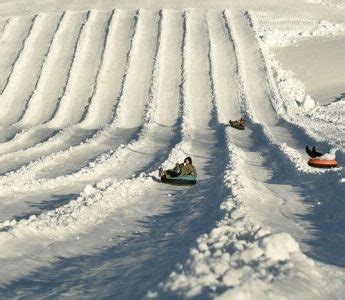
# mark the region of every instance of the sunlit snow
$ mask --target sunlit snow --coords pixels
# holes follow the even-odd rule
[[[229,0],[201,1],[48,0],[0,2],[0,228],[0,296],[4,298],[178,299],[342,299],[345,291],[345,188],[344,184],[345,94],[344,52],[345,20],[345,2],[340,0],[242,1]],[[171,167],[190,155],[199,174],[195,186],[179,186],[162,184],[157,169]],[[314,146],[325,155],[320,159],[336,159],[339,165],[331,170],[308,166],[307,146]],[[229,120],[236,120],[246,117],[246,130],[238,130],[229,126]]]

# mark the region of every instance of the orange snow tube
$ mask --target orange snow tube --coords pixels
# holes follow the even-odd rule
[[[309,159],[308,164],[310,166],[320,168],[330,168],[337,167],[337,161],[335,160],[322,160],[314,158],[310,158],[312,159]]]

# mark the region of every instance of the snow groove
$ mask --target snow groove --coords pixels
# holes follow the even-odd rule
[[[49,55],[55,40],[57,32],[58,32],[61,26],[62,19],[64,18],[65,14],[65,12],[63,12],[60,17],[57,23],[57,25],[53,34],[53,37],[49,46],[46,53],[45,53],[43,62],[42,63],[38,72],[39,75],[38,76],[35,83],[31,93],[28,98],[25,102],[25,105],[23,110],[21,114],[18,118],[20,121],[26,112],[33,95],[37,89],[39,82],[42,76],[42,72],[47,62],[48,58]]]
[[[211,182],[205,182],[208,186],[221,184],[217,181],[223,181],[222,175],[226,167],[228,158],[225,156],[228,152],[228,146],[223,141],[225,136],[228,136],[230,130],[223,126],[224,111],[219,108],[220,103],[224,104],[225,113],[228,112],[235,113],[227,107],[237,108],[228,102],[235,102],[232,95],[236,95],[236,91],[228,87],[226,88],[227,92],[221,93],[221,97],[217,97],[217,88],[224,85],[225,82],[233,87],[233,83],[222,76],[227,76],[233,72],[234,61],[225,59],[219,63],[215,64],[215,52],[223,50],[213,44],[214,38],[214,31],[227,32],[222,28],[215,30],[214,13],[221,20],[221,14],[212,11],[208,13],[207,17],[204,21],[205,22],[205,31],[208,31],[207,53],[206,53],[208,65],[207,77],[209,77],[209,84],[211,105],[210,110],[209,129],[203,129],[207,132],[203,138],[208,140],[212,140],[215,133],[217,134],[218,145],[217,149],[214,149],[212,155],[208,158],[211,162],[207,169]],[[195,297],[202,291],[202,287],[210,285],[215,288],[216,277],[210,272],[208,272],[208,266],[202,264],[204,259],[202,252],[194,261],[194,257],[188,259],[185,267],[181,265],[178,266],[179,271],[171,273],[168,280],[165,284],[161,284],[160,287],[165,292],[181,295],[185,295],[188,297]],[[223,190],[212,193],[213,201],[222,202],[223,198],[227,196],[226,191]],[[200,134],[199,130],[194,129],[193,138],[196,145]],[[195,273],[191,264],[199,264]],[[198,251],[195,249],[191,249],[191,256]],[[222,75],[215,77],[216,72]],[[227,41],[222,37],[224,45]],[[227,57],[230,51],[225,51]],[[210,255],[205,254],[205,259]],[[216,58],[224,56],[217,55]],[[194,151],[201,151],[193,148]],[[197,239],[198,244],[201,238]],[[214,155],[218,152],[218,157]],[[217,168],[213,169],[216,164]]]
[[[49,168],[49,164],[61,163],[61,159],[73,159],[75,164],[80,160],[80,153],[89,153],[87,158],[85,156],[86,164],[89,158],[97,156],[97,154],[107,151],[123,143],[127,143],[132,135],[132,132],[120,131],[113,125],[106,127],[95,134],[88,140],[81,144],[70,148],[65,151],[61,151],[57,153],[54,153],[42,159],[40,159],[14,173],[15,178],[20,173],[22,177],[25,174],[29,174],[30,179],[34,170],[40,171],[43,168]],[[48,152],[52,144],[61,142],[61,138],[67,136],[62,133],[49,140],[38,149],[38,155],[40,155],[42,148],[48,148]],[[130,36],[131,40],[136,36],[137,29],[137,18],[135,15],[135,21],[133,25],[133,34]],[[132,57],[132,47],[131,45],[126,56],[127,64],[129,64],[129,57]],[[127,72],[123,75],[121,84],[125,84],[126,77]],[[123,101],[123,97],[121,97],[117,106]],[[113,143],[112,141],[117,135],[118,137]],[[119,94],[122,95],[121,89]],[[138,37],[135,38],[137,41]],[[64,142],[63,138],[62,142]],[[7,177],[9,177],[9,173]]]
[[[107,170],[116,175],[116,177],[122,177],[130,175],[130,173],[119,174],[116,170],[119,167],[126,161],[130,160],[135,161],[141,161],[141,164],[150,164],[151,158],[158,152],[164,153],[168,148],[166,144],[173,139],[173,133],[176,127],[175,123],[172,127],[169,123],[162,124],[163,120],[158,117],[164,111],[171,114],[178,107],[169,96],[166,100],[170,102],[170,106],[162,105],[160,101],[158,106],[155,104],[150,105],[146,115],[150,116],[149,124],[145,124],[139,139],[130,143],[124,148],[117,151],[109,158],[109,154],[98,159],[100,165],[96,170],[96,165],[92,164],[90,169],[81,170],[80,174],[74,174],[73,177],[84,176],[84,181],[91,176],[95,177],[95,173],[98,169],[103,173]],[[161,57],[167,57],[160,54],[157,57],[155,69],[151,76],[153,78],[161,78],[161,86],[157,89],[155,81],[151,81],[152,102],[157,102],[158,99],[163,100],[175,90],[175,85],[178,86],[178,84],[171,84],[171,82],[176,82],[174,68],[170,67],[166,58],[163,66],[159,68],[160,72],[165,72],[159,77],[157,67],[160,65]],[[166,32],[164,39],[164,44],[170,44],[169,37],[172,33]],[[68,177],[64,176],[55,180],[57,182],[61,181],[68,184]],[[172,44],[169,48],[165,47],[159,51],[165,52],[177,48]],[[149,157],[145,157],[147,152],[152,148],[153,153]],[[133,156],[140,155],[141,157],[144,152],[144,157],[140,158],[130,157],[126,159],[128,155]],[[53,180],[43,185],[49,187]],[[158,124],[171,127],[166,128],[158,126]],[[152,163],[157,167],[160,161]],[[168,70],[171,74],[164,75]],[[170,16],[167,16],[170,23]],[[176,37],[172,40],[176,41]],[[170,81],[166,80],[170,77]],[[158,122],[157,126],[154,122]],[[60,189],[62,185],[58,185]],[[110,158],[114,161],[113,163]]]
[[[77,82],[73,83],[69,82],[71,83],[67,83],[67,85],[71,84],[71,88],[67,91],[67,93],[63,99],[65,99],[65,102],[68,102],[68,98],[67,100],[64,98],[68,97],[67,98],[75,97],[79,99],[79,101],[82,101],[85,96],[85,92],[83,96],[83,90],[79,88],[79,94],[74,94],[78,86]],[[32,140],[33,135],[35,135],[36,129],[37,128],[33,128],[27,132],[24,133],[24,135],[19,135],[19,138],[26,140],[28,135],[30,138],[31,144],[29,146],[33,145],[32,143],[37,143],[37,140]],[[89,75],[85,70],[84,73],[84,83],[86,87],[88,86],[87,79],[88,75],[92,78],[93,74],[94,73],[91,72],[95,70],[95,67],[92,71],[92,64],[91,63],[91,68],[87,69],[92,73],[89,73]],[[76,69],[80,68],[80,63],[82,66],[83,62],[83,58],[79,58],[79,55],[77,61],[74,65],[74,69],[76,70]],[[100,18],[100,27],[103,28],[102,33],[107,27],[104,29],[102,25],[105,20],[103,17],[107,18],[107,13],[103,14],[102,12]],[[52,131],[49,128],[52,125],[54,126],[52,127],[56,127],[56,124],[51,124],[54,121],[52,121],[45,125],[47,128],[48,126],[48,131],[47,129],[43,130],[44,133],[48,133]],[[69,112],[70,118],[71,120],[71,117],[73,121],[73,117],[77,122],[78,120],[78,114],[74,112],[73,116],[71,112]],[[84,33],[84,37],[83,39],[87,41],[83,43],[87,43],[88,38],[90,37],[85,36],[88,32]],[[94,13],[94,17],[96,20],[92,22],[98,22],[97,19],[97,13],[98,12]],[[84,55],[92,55],[92,51],[91,49],[88,53],[85,49],[86,54]],[[67,112],[64,116],[65,120],[67,118],[68,120]],[[97,65],[97,59],[95,60],[92,59],[95,65],[96,63]],[[74,75],[70,75],[72,76],[71,81],[76,80],[73,76]],[[57,137],[59,138],[64,135],[60,133]],[[92,39],[92,30],[85,30],[91,32],[91,41]],[[67,104],[65,105],[67,106],[62,106],[62,109],[67,107],[69,105]],[[95,54],[97,57],[98,53],[97,52],[93,54]],[[17,143],[18,145],[16,150],[18,150],[19,143]],[[55,119],[59,119],[58,115]],[[79,105],[80,108],[82,108],[82,105]],[[95,29],[96,34],[97,33],[97,29]],[[82,113],[83,109],[79,112]],[[91,26],[93,25],[89,25],[89,27]],[[87,46],[87,44],[83,47]],[[43,140],[44,136],[42,136]]]
[[[1,233],[3,238],[7,239],[7,232],[10,234],[8,237],[15,236],[24,241],[28,232],[26,229],[31,228],[29,235],[36,234],[43,231],[48,236],[52,237],[53,235],[58,239],[63,239],[72,234],[77,232],[81,229],[79,225],[83,224],[84,230],[91,225],[97,223],[101,222],[107,217],[111,210],[128,203],[121,199],[122,195],[127,199],[133,197],[142,195],[142,192],[138,190],[134,193],[129,193],[130,187],[140,185],[149,188],[153,183],[151,176],[147,177],[143,174],[135,179],[118,181],[106,179],[98,183],[95,187],[87,186],[77,199],[64,206],[53,211],[48,212],[36,217],[33,216],[26,220],[22,220],[18,223],[14,221],[6,222],[2,224],[9,231]],[[157,60],[157,68],[160,64],[160,57],[165,59],[164,65],[169,65],[170,61],[168,61],[166,56],[158,55]],[[154,101],[158,101],[158,90],[152,88],[152,96]],[[181,86],[175,81],[173,88],[178,95]],[[166,90],[163,86],[159,88],[159,92],[167,96],[173,91],[169,91],[166,95]],[[98,214],[93,215],[95,221],[91,222],[89,212],[98,210]],[[165,30],[161,30],[165,41],[169,40],[169,36],[165,36]],[[151,117],[152,122],[155,118],[155,113],[148,113]],[[165,12],[162,12],[162,23],[165,19]],[[114,201],[114,195],[119,195],[118,201]],[[164,26],[164,28],[177,28],[174,26]],[[162,66],[159,71],[164,71],[167,69]],[[157,110],[157,106],[152,105],[152,109]],[[9,253],[2,253],[3,257],[9,255]],[[171,103],[172,107],[176,106],[173,100]],[[170,47],[166,47],[164,51],[169,51]],[[165,79],[164,84],[170,84]],[[151,85],[155,85],[154,80]],[[14,232],[18,230],[18,235]]]
[[[52,41],[55,30],[60,18],[60,15],[48,15],[38,15],[35,20],[29,35],[24,44],[25,44],[13,68],[10,76],[3,92],[0,98],[0,102],[2,106],[2,110],[0,112],[0,119],[2,124],[5,125],[11,124],[17,121],[25,107],[25,104],[31,94],[38,76],[39,76],[41,67],[48,49]],[[21,82],[21,88],[17,89],[17,82]],[[46,33],[42,36],[42,32]]]
[[[105,33],[104,42],[101,48],[102,48],[101,58],[100,59],[96,73],[96,74],[92,91],[91,95],[89,97],[83,113],[80,119],[81,124],[84,120],[86,115],[88,114],[90,106],[94,97],[96,93],[99,81],[99,77],[104,63],[104,58],[106,51],[107,46],[109,42],[109,30],[110,24],[111,24],[114,17],[114,10],[113,10],[109,19],[106,25],[105,26]]]
[[[67,85],[65,94],[59,103],[59,107],[52,119],[47,125],[59,128],[78,123],[81,118],[88,100],[95,86],[95,79],[103,50],[104,43],[109,18],[109,13],[107,12],[92,11],[88,20],[88,22],[84,28],[83,35],[80,41],[81,41],[77,49],[78,54],[75,58]],[[83,81],[83,86],[78,84]],[[83,73],[80,73],[82,69]]]
[[[0,158],[0,162],[4,162],[4,170],[14,170],[27,162],[33,161],[39,158],[41,163],[44,156],[48,155],[44,161],[46,161],[56,156],[54,153],[63,151],[68,148],[68,154],[75,147],[92,133],[94,126],[84,124],[95,119],[99,122],[102,117],[104,111],[98,111],[102,108],[95,106],[98,110],[92,110],[93,104],[103,105],[105,101],[103,97],[111,97],[119,92],[117,87],[120,81],[120,77],[123,73],[121,72],[109,75],[110,72],[114,73],[113,68],[113,63],[119,66],[124,64],[122,61],[122,55],[126,47],[117,46],[119,52],[114,59],[110,55],[103,72],[105,76],[111,76],[110,78],[106,78],[109,82],[98,89],[99,93],[95,93],[95,98],[91,103],[92,116],[90,116],[90,120],[85,120],[81,123],[58,132],[51,137],[46,142],[42,141],[37,144],[40,138],[43,139],[44,135],[39,136],[35,139],[33,138],[40,130],[48,134],[53,131],[48,127],[45,129],[46,125],[37,128],[35,127],[25,131],[20,135],[5,148],[2,145],[1,153],[8,153]],[[114,30],[111,34],[114,43],[119,29],[122,36],[127,30],[127,25],[131,25],[133,13],[122,12],[118,14],[119,20],[114,23]],[[94,134],[79,147],[89,143],[94,143],[98,142],[105,143],[104,137],[111,134],[109,128],[105,128]],[[34,116],[40,112],[34,109],[43,105],[43,93],[38,98],[42,102],[33,104],[33,109],[30,115],[31,123],[34,119]],[[75,13],[69,15],[65,23],[64,28],[71,22],[80,21],[80,17]],[[129,36],[131,41],[135,32],[136,20],[131,28],[133,33],[129,32],[124,35],[123,39]],[[12,157],[17,157],[13,165],[6,163]],[[25,146],[36,145],[25,150],[20,150],[25,142]],[[62,35],[58,40],[65,39],[64,34],[68,30],[63,30]],[[108,51],[117,52],[110,46]],[[115,82],[110,82],[112,78]],[[39,161],[33,163],[37,165]],[[55,59],[51,58],[52,63]],[[11,150],[16,152],[9,153]],[[103,141],[100,139],[103,135]],[[95,127],[101,126],[102,123]],[[128,52],[126,56],[128,60]],[[56,50],[55,53],[60,53]],[[41,110],[45,109],[42,106]],[[18,160],[19,156],[22,159]]]
[[[69,236],[85,230],[104,221],[113,210],[122,206],[130,203],[132,197],[135,202],[143,195],[142,189],[132,189],[136,186],[140,186],[149,189],[155,184],[151,177],[144,174],[136,178],[118,181],[106,179],[97,183],[95,187],[87,186],[77,199],[72,201],[66,205],[38,216],[32,216],[28,219],[24,219],[17,223],[12,221],[3,223],[3,227],[7,232],[0,233],[2,240],[16,236],[18,241],[24,242],[30,235],[44,232],[44,236],[60,240],[66,239]],[[180,87],[179,72],[176,73],[176,64],[171,64],[171,55],[179,61],[179,53],[175,50],[180,48],[178,42],[176,46],[176,37],[182,36],[176,26],[170,26],[180,24],[179,18],[175,18],[176,12],[161,12],[162,19],[161,32],[161,36],[159,40],[164,39],[164,49],[160,46],[162,42],[157,43],[157,56],[153,74],[151,74],[153,78],[160,78],[164,76],[161,80],[161,85],[157,85],[156,80],[151,81],[152,86],[151,91],[152,101],[158,101],[165,98],[170,101],[170,106],[164,106],[160,107],[161,103],[157,105],[151,105],[147,113],[150,117],[150,121],[153,125],[158,116],[157,111],[160,115],[165,109],[169,113],[171,113],[170,107],[174,108],[178,107],[175,99],[169,95],[179,95]],[[31,248],[24,252],[23,255],[29,255],[36,244],[32,243]],[[94,214],[91,221],[89,212],[98,212]],[[158,163],[154,163],[150,168],[156,168]],[[9,253],[3,253],[2,257],[8,257]],[[167,78],[173,80],[174,84],[167,80]],[[163,143],[163,147],[169,149],[166,144]],[[152,158],[156,157],[157,153],[153,153]],[[171,127],[170,131],[174,131],[175,127]],[[131,194],[130,189],[136,190]],[[7,242],[12,243],[17,241],[13,240]],[[170,43],[172,47],[165,46]],[[177,64],[178,68],[181,64]],[[79,226],[82,225],[83,229]]]
[[[248,111],[248,106],[245,100],[244,89],[244,84],[243,79],[240,75],[240,63],[236,54],[237,53],[237,49],[232,35],[232,31],[227,17],[226,10],[223,9],[222,16],[224,23],[224,27],[226,31],[228,39],[230,43],[231,50],[227,51],[231,54],[227,54],[231,56],[231,58],[229,58],[235,62],[235,66],[228,69],[233,69],[233,78],[232,82],[236,82],[232,88],[237,92],[236,96],[232,96],[237,99],[239,106],[235,105],[232,108],[233,112],[236,112],[229,115],[233,119],[237,119],[240,113],[244,113]],[[228,90],[223,88],[218,90]]]
[[[114,116],[114,112],[119,101],[119,96],[124,85],[126,76],[128,69],[130,57],[134,36],[136,31],[138,15],[139,11],[131,11],[115,10],[113,19],[109,31],[109,35],[104,56],[104,61],[100,72],[94,97],[83,120],[80,125],[83,128],[98,128],[106,124],[111,123]]]
[[[119,104],[112,110],[112,115],[110,124],[113,126],[118,115],[118,111],[122,104],[124,91],[126,85],[128,73],[131,61],[133,54],[133,48],[134,43],[138,38],[137,27],[138,29],[138,24],[141,14],[140,10],[137,10],[135,15],[134,18],[135,21],[133,26],[134,28],[133,33],[130,40],[130,45],[128,51],[126,55],[126,61],[124,69],[124,74],[121,83],[118,96],[117,97],[117,101],[115,101]]]
[[[61,104],[61,103],[64,98],[65,97],[68,90],[69,85],[68,84],[72,75],[73,71],[73,66],[74,68],[76,58],[80,48],[83,42],[83,37],[84,39],[86,34],[85,31],[86,31],[85,27],[89,24],[89,20],[91,13],[92,12],[88,11],[87,10],[86,17],[80,28],[80,30],[78,34],[77,42],[74,47],[73,55],[69,66],[68,73],[65,80],[65,84],[61,95],[58,99],[57,103],[49,118],[43,123],[48,124],[55,118],[60,108]]]
[[[147,82],[149,76],[144,76],[136,72],[142,68],[142,72],[152,71],[153,62],[145,59],[139,59],[138,48],[134,48],[133,58],[133,62],[129,64],[126,77],[124,80],[124,84],[121,88],[119,97],[124,99],[118,105],[115,118],[116,119],[112,124],[121,128],[131,128],[140,127],[144,121],[144,117],[142,113],[145,109],[148,100],[147,95],[150,82]],[[139,51],[154,51],[151,49],[146,47],[152,43],[152,37],[149,36],[149,43],[144,43],[143,40],[144,32],[138,32],[138,40],[141,44],[143,48]],[[154,13],[149,11],[141,10],[139,15],[143,15],[142,22],[145,22],[149,15]],[[136,87],[140,84],[144,86],[144,90],[137,90]],[[129,120],[126,116],[130,112],[133,119]],[[134,63],[135,67],[132,67]],[[125,95],[129,94],[129,96]]]
[[[4,54],[4,60],[6,63],[10,62],[10,65],[5,66],[4,70],[8,69],[8,71],[1,76],[4,77],[0,79],[0,95],[2,95],[6,88],[9,82],[13,69],[21,54],[25,46],[26,41],[29,37],[33,28],[34,23],[37,16],[33,16],[35,17],[29,19],[30,22],[28,28],[26,28],[26,25],[22,18],[19,17],[11,18],[8,26],[6,26],[6,30],[3,35],[1,40],[2,44],[8,45],[13,49],[17,50],[16,54],[12,53],[8,53],[9,55],[7,58]],[[20,28],[23,24],[25,28]],[[3,53],[1,53],[1,57],[3,57]],[[16,26],[20,27],[17,29]],[[11,31],[14,30],[14,33]],[[13,46],[11,43],[12,40]]]
[[[66,11],[59,29],[54,38],[50,52],[48,55],[46,63],[36,90],[35,90],[27,110],[17,125],[21,127],[28,127],[35,126],[50,120],[53,115],[60,100],[65,93],[70,74],[83,28],[88,19],[89,12],[85,13],[79,13]],[[57,80],[51,81],[52,75]]]
[[[38,125],[50,119],[59,97],[65,88],[66,82],[65,78],[70,70],[74,58],[77,45],[83,26],[82,24],[87,16],[83,13],[66,12],[57,32],[52,42],[50,51],[45,62],[37,87],[28,104],[28,108],[20,121],[14,124],[18,131],[21,127],[33,126],[18,133],[10,140],[5,143],[0,145],[0,153],[5,154],[22,150],[32,147],[40,147],[48,138],[48,144],[52,138],[55,139],[59,137],[57,129]],[[52,75],[56,80],[51,81]]]
[[[0,41],[1,39],[3,34],[6,29],[7,25],[8,27],[9,22],[9,18],[0,18]]]
[[[60,184],[67,184],[71,178],[78,178],[78,181],[83,179],[89,181],[93,182],[97,178],[106,171],[107,172],[113,173],[112,171],[113,167],[109,160],[112,158],[116,163],[118,152],[122,153],[124,151],[125,154],[128,150],[122,148],[117,151],[113,153],[113,150],[109,153],[102,156],[96,160],[96,164],[91,162],[90,165],[82,169],[76,173],[68,176],[63,176],[47,181],[43,180],[42,182],[38,182],[34,181],[34,186],[39,187],[40,190],[45,186],[49,187],[52,182],[56,182],[57,186],[60,186]],[[149,18],[150,12],[145,12],[145,21],[142,22],[153,22]],[[26,180],[30,178],[30,180],[32,179],[34,174],[31,169],[31,172],[26,172],[27,174]],[[145,89],[141,91],[144,93],[142,97],[148,98],[144,94],[146,93]],[[148,48],[148,55],[153,50],[152,48]],[[123,117],[123,114],[128,112],[121,111],[120,117]],[[129,79],[133,81],[131,84],[135,84],[133,80],[136,77],[132,77]],[[124,95],[124,100],[127,101],[126,92]],[[6,182],[11,177],[7,176],[7,178],[4,178]],[[133,116],[137,112],[130,112]],[[98,172],[96,172],[96,167],[98,164]],[[135,58],[139,58],[138,53],[137,53]],[[136,138],[132,143],[136,144]],[[132,95],[133,96],[136,94],[138,90]],[[30,183],[28,187],[31,191],[30,185]],[[46,164],[44,168],[48,168]],[[140,63],[144,61],[141,59]],[[46,183],[42,186],[43,182]],[[152,24],[148,25],[152,27]],[[152,43],[156,43],[153,41],[152,39]],[[137,113],[136,116],[140,116]],[[24,177],[24,174],[20,175]],[[153,38],[153,33],[151,37]],[[58,161],[61,163],[61,160]],[[157,54],[151,53],[155,55]],[[144,28],[140,29],[143,30]],[[149,56],[146,57],[149,58]]]
[[[159,52],[161,45],[161,32],[163,16],[162,10],[159,10],[158,14],[157,37],[157,42],[155,52],[153,58],[153,66],[152,71],[150,75],[150,79],[148,91],[148,99],[145,105],[145,122],[143,128],[143,132],[145,129],[146,125],[151,123],[154,116],[154,112],[156,111],[157,107],[157,99],[155,99],[154,94],[156,91],[157,87],[155,83],[156,82],[159,65]]]

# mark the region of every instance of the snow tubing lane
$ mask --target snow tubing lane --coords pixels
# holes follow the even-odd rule
[[[166,183],[176,185],[192,185],[196,184],[196,177],[192,176],[189,175],[189,176],[168,177],[168,178],[164,176],[160,178],[163,183]]]
[[[335,160],[325,160],[315,159],[311,158],[313,159],[309,159],[308,164],[310,166],[320,168],[330,168],[337,167],[337,161]]]

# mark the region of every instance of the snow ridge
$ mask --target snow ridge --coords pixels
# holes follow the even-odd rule
[[[80,122],[83,122],[85,118],[89,111],[89,108],[91,104],[95,94],[96,93],[99,79],[99,76],[101,72],[101,68],[103,67],[105,51],[108,44],[109,30],[110,24],[111,24],[114,17],[114,10],[113,10],[109,19],[105,26],[105,30],[104,41],[102,47],[101,56],[98,65],[94,82],[93,88],[91,94],[88,99],[83,113],[80,119]]]
[[[0,91],[0,95],[2,95],[7,87],[8,84],[15,65],[19,58],[23,50],[24,50],[26,41],[29,37],[33,28],[37,15],[31,19],[31,20],[29,28],[21,43],[19,50],[10,67],[10,71],[2,86]],[[6,30],[3,35],[4,36],[8,36],[12,33],[11,32],[7,32],[11,30],[12,24],[11,24],[7,26],[6,25]],[[19,18],[15,18],[13,22],[18,21],[20,22],[21,20]]]
[[[60,96],[54,110],[51,115],[50,119],[49,119],[45,122],[44,123],[46,124],[51,122],[56,116],[60,108],[62,100],[64,99],[68,90],[68,84],[70,81],[71,76],[73,72],[73,67],[75,63],[76,58],[82,43],[83,37],[85,34],[84,32],[86,31],[85,27],[88,23],[89,25],[89,20],[91,13],[90,11],[87,11],[85,20],[80,28],[80,29],[77,41],[74,48],[74,54],[72,58],[71,63],[69,67],[68,73],[65,81],[66,83],[63,89],[62,96]]]
[[[21,127],[31,127],[33,131],[37,127],[32,127],[49,121],[55,113],[61,99],[66,92],[66,86],[69,79],[73,63],[75,59],[77,49],[83,28],[88,19],[89,12],[77,13],[68,11],[64,13],[64,17],[61,23],[59,30],[54,37],[51,50],[49,54],[39,82],[30,102],[27,111],[16,124]],[[56,76],[56,83],[50,80],[53,75]],[[63,43],[64,47],[61,46]]]
[[[23,110],[21,114],[18,119],[20,121],[26,112],[33,95],[37,88],[42,75],[43,68],[44,68],[47,62],[48,57],[53,45],[57,33],[60,28],[62,20],[65,16],[65,11],[63,14],[62,12],[60,19],[58,20],[56,28],[54,33],[53,34],[53,38],[48,48],[46,54],[45,52],[43,63],[42,62],[39,72],[38,70],[39,75],[36,80],[34,87],[28,99],[28,100],[25,101],[25,105]]]

